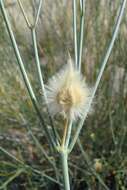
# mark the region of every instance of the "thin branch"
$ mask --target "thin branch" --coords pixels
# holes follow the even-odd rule
[[[68,119],[65,119],[65,123],[63,136],[62,141],[61,147],[63,147],[64,149],[66,138],[68,126]]]
[[[27,25],[29,29],[32,28],[36,28],[36,26],[38,22],[41,9],[42,5],[43,0],[42,2],[42,0],[39,1],[39,5],[37,11],[34,22],[34,24],[31,24],[26,13],[22,3],[21,0],[17,0],[20,8],[21,10]]]
[[[76,1],[78,0],[73,0],[73,27],[74,41],[74,47],[75,61],[75,66],[77,69],[78,57],[78,50],[77,47],[78,49],[77,45],[78,47],[77,42],[77,2]]]
[[[70,122],[68,124],[68,128],[66,140],[65,146],[67,149],[70,141],[71,135],[71,134],[73,123],[73,121],[71,119]]]
[[[30,27],[31,29],[32,25],[29,20],[23,6],[21,0],[17,0],[20,8],[24,17],[25,20],[29,29]]]
[[[41,9],[42,5],[42,0],[39,1],[39,5],[35,19],[34,26],[33,26],[35,29],[38,22]]]
[[[17,57],[17,62],[18,64],[23,78],[27,89],[32,102],[35,109],[39,118],[44,129],[49,141],[50,141],[50,143],[55,149],[55,145],[52,137],[51,136],[51,135],[49,131],[41,114],[39,108],[36,98],[31,85],[25,69],[20,53],[14,36],[13,32],[11,28],[11,25],[6,12],[3,2],[3,1],[4,0],[0,1],[0,6],[2,13],[7,29],[8,33],[9,33],[10,39],[12,43],[13,48],[15,53],[16,59]]]
[[[54,141],[58,146],[59,144],[57,136],[57,133],[54,126],[53,121],[50,115],[47,101],[47,97],[45,88],[44,83],[43,77],[42,73],[41,68],[39,57],[37,45],[37,41],[35,28],[32,28],[31,30],[33,45],[35,54],[35,58],[37,69],[38,74],[41,87],[42,93],[43,91],[43,96],[45,101],[48,115],[52,129]]]
[[[80,10],[81,8],[80,13],[81,11],[80,15],[81,13],[80,20],[80,26],[79,41],[79,45],[78,60],[78,68],[80,72],[81,70],[81,60],[82,56],[83,42],[84,29],[84,25],[85,13],[85,2],[87,1],[83,0],[80,0]]]
[[[73,139],[70,145],[70,152],[71,152],[78,138],[80,132],[83,126],[85,120],[89,111],[93,100],[96,92],[98,88],[100,82],[105,68],[109,58],[111,54],[112,48],[113,50],[114,43],[116,39],[120,26],[124,12],[124,11],[126,4],[126,0],[122,0],[122,3],[120,3],[120,7],[118,16],[117,17],[113,32],[112,37],[110,43],[103,60],[102,63],[102,64],[99,74],[97,78],[93,92],[91,98],[89,102],[88,107],[85,113],[83,118],[80,122],[78,126]]]
[[[36,33],[35,29],[38,21],[40,12],[42,5],[42,0],[40,0],[39,5],[35,19],[34,25],[32,26],[29,21],[26,13],[22,4],[20,0],[18,0],[18,3],[21,9],[23,15],[26,21],[28,28],[32,30],[31,31],[33,43],[35,55],[35,57],[37,68],[39,79],[41,86],[42,92],[43,92],[46,104],[47,105],[45,88],[44,85],[42,74],[40,64],[37,45]],[[59,145],[58,141],[57,140],[57,136],[53,123],[52,119],[49,113],[49,110],[48,113],[52,129],[54,137],[54,142],[55,140],[58,145]]]

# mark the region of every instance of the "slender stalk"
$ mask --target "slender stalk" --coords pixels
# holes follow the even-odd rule
[[[68,125],[68,128],[66,140],[65,146],[67,149],[70,141],[72,128],[72,125],[73,123],[71,119]]]
[[[19,66],[23,79],[27,89],[32,102],[35,109],[39,118],[44,129],[49,141],[50,141],[50,143],[54,148],[55,146],[55,144],[48,129],[42,116],[39,109],[36,98],[31,85],[25,69],[20,53],[14,36],[13,32],[11,28],[11,25],[6,12],[3,2],[3,0],[0,1],[0,6],[2,13],[7,29],[8,33],[10,37],[15,54],[16,58],[17,58],[17,62]]]
[[[84,21],[85,17],[84,13],[85,15],[85,0],[80,0],[80,8],[81,6],[80,10],[81,8],[80,24],[80,28],[79,41],[79,45],[78,60],[78,68],[80,72],[81,70],[81,60],[82,56],[83,42],[84,27]]]
[[[28,18],[23,6],[21,0],[17,0],[18,3],[23,15],[29,29],[30,28],[32,27],[32,26]]]
[[[39,5],[35,19],[34,26],[35,29],[38,22],[41,9],[42,5],[42,0],[39,1]]]
[[[78,51],[77,47],[78,49],[77,44],[77,2],[76,1],[78,0],[73,0],[73,28],[74,40],[74,44],[75,58],[75,65],[77,69],[78,55]]]
[[[71,152],[78,138],[80,132],[83,126],[85,120],[89,111],[93,100],[99,84],[101,80],[103,73],[109,58],[111,54],[112,48],[113,50],[114,43],[116,39],[119,29],[121,21],[123,16],[126,3],[126,0],[122,0],[122,3],[120,5],[119,13],[117,17],[113,32],[111,40],[105,55],[103,61],[102,60],[102,65],[98,76],[96,81],[92,95],[89,102],[88,107],[85,113],[83,118],[80,122],[78,126],[73,139],[71,143],[69,148]]]
[[[68,170],[68,161],[67,161],[68,159],[68,155],[66,150],[62,150],[60,153],[62,165],[63,178],[64,184],[64,190],[70,190],[69,173]]]
[[[64,149],[66,138],[68,126],[68,119],[65,119],[65,124],[63,136],[62,141],[61,147],[63,147]]]
[[[35,54],[35,58],[38,74],[40,83],[42,92],[43,92],[43,95],[46,105],[49,118],[53,133],[54,140],[58,146],[59,143],[57,139],[57,135],[52,119],[50,115],[47,101],[47,97],[45,88],[44,83],[43,77],[41,69],[39,57],[37,45],[37,41],[35,28],[32,28],[31,31],[32,36],[33,44]]]
[[[35,55],[35,57],[37,68],[39,79],[41,86],[41,87],[45,100],[47,106],[47,101],[46,94],[44,86],[44,84],[41,70],[39,58],[37,44],[36,33],[35,29],[38,21],[40,12],[41,10],[42,4],[42,0],[39,1],[39,5],[35,19],[33,26],[29,21],[26,13],[22,4],[20,0],[18,0],[19,5],[23,15],[26,21],[28,28],[31,29],[31,32],[33,43]],[[48,110],[47,110],[49,118],[53,133],[54,138],[54,142],[55,140],[58,145],[59,143],[57,139],[57,134],[53,124],[53,122]]]
[[[40,83],[41,87],[41,89],[44,95],[45,101],[47,100],[45,90],[43,79],[41,69],[39,57],[38,52],[37,44],[36,33],[35,28],[32,28],[31,31],[32,38],[34,50],[35,55],[35,59],[38,73]]]
[[[39,17],[42,5],[42,0],[39,1],[39,4],[37,12],[35,17],[34,24],[31,24],[25,11],[22,3],[21,0],[17,0],[20,8],[24,17],[25,20],[28,27],[29,28],[36,28],[36,26],[38,22]]]

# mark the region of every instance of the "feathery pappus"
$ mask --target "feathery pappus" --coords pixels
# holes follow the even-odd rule
[[[46,87],[47,102],[48,104],[49,110],[52,116],[56,115],[57,114],[61,114],[66,118],[74,120],[77,120],[78,118],[82,118],[82,117],[84,113],[87,109],[88,103],[91,96],[91,90],[87,85],[84,78],[80,73],[74,66],[71,58],[69,58],[67,65],[66,65],[58,72],[52,77],[49,79],[48,84]]]

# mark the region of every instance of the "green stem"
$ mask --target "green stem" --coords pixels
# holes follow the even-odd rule
[[[17,0],[18,3],[23,15],[25,20],[28,27],[28,28],[32,28],[30,27],[32,26],[28,18],[23,6],[21,0]]]
[[[40,120],[42,125],[44,128],[46,134],[50,143],[54,148],[55,146],[52,136],[51,138],[51,135],[49,131],[41,114],[39,109],[35,95],[31,85],[25,69],[24,64],[21,57],[16,41],[12,30],[11,27],[11,25],[6,12],[3,2],[3,0],[0,1],[0,6],[2,13],[7,29],[9,35],[11,40],[12,44],[15,54],[16,58],[17,58],[17,62],[19,66],[23,79],[27,89],[32,102],[35,109]]]
[[[38,74],[41,87],[42,93],[43,91],[43,96],[46,104],[47,110],[47,111],[49,118],[52,129],[54,141],[55,141],[58,146],[59,144],[59,143],[57,139],[57,133],[54,126],[53,121],[50,115],[47,101],[47,97],[45,88],[44,83],[43,77],[41,69],[39,57],[37,45],[37,40],[35,28],[33,28],[32,27],[31,32],[33,43],[34,50],[35,56],[35,58],[37,69]]]
[[[80,5],[81,3],[81,9],[80,24],[80,28],[79,41],[79,45],[78,60],[78,66],[80,72],[81,70],[81,60],[82,56],[83,42],[84,27],[84,23],[85,15],[84,16],[85,8],[85,0],[81,0]]]
[[[68,169],[68,154],[66,150],[62,150],[60,153],[62,165],[63,178],[64,184],[64,190],[70,190],[69,174]]]
[[[75,65],[77,68],[78,56],[77,43],[77,5],[76,0],[73,0],[73,28],[74,40],[74,44],[75,58]]]
[[[39,57],[38,52],[37,44],[36,33],[35,28],[32,28],[31,31],[32,38],[34,50],[35,58],[37,69],[39,79],[41,87],[41,89],[44,95],[45,100],[46,99],[45,90],[43,79],[41,69]]]
[[[41,9],[42,5],[43,0],[42,2],[42,0],[39,1],[39,5],[35,19],[34,27],[35,29],[38,22]]]
[[[66,140],[65,146],[67,149],[70,141],[72,128],[73,122],[71,119],[68,123],[68,128]]]
[[[125,5],[126,7],[126,2],[127,0],[122,0],[122,3],[120,5],[119,13],[117,17],[113,32],[111,40],[105,55],[103,61],[102,60],[102,65],[100,69],[100,71],[95,84],[94,89],[89,102],[86,112],[85,111],[84,116],[82,120],[80,121],[75,134],[73,139],[71,143],[69,148],[71,152],[78,138],[80,132],[83,126],[85,120],[89,111],[93,100],[96,92],[98,88],[100,82],[103,75],[104,70],[111,54],[114,44],[115,41],[119,30],[122,19],[124,13]]]
[[[17,0],[20,8],[21,10],[27,25],[29,29],[34,28],[36,28],[38,22],[41,9],[42,5],[42,0],[39,1],[39,4],[37,12],[35,17],[34,24],[30,24],[32,23],[30,22],[25,11],[22,3],[21,0]]]

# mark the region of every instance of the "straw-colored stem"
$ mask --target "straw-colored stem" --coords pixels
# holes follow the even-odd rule
[[[68,124],[68,132],[67,130],[66,141],[65,146],[67,149],[70,141],[72,128],[73,122],[71,119]]]
[[[126,0],[122,0],[122,3],[120,5],[119,14],[118,14],[114,28],[112,37],[109,45],[103,60],[102,63],[102,65],[98,76],[95,84],[93,92],[88,105],[86,112],[85,111],[83,119],[80,122],[78,126],[72,141],[69,148],[71,152],[78,138],[80,132],[83,126],[85,120],[89,111],[93,100],[99,84],[101,80],[103,73],[109,58],[111,54],[112,48],[113,50],[114,43],[116,39],[119,29],[120,25],[123,15],[126,3]]]
[[[61,146],[64,147],[65,145],[66,138],[67,134],[68,126],[68,119],[65,119],[64,133],[63,134],[62,142]]]

